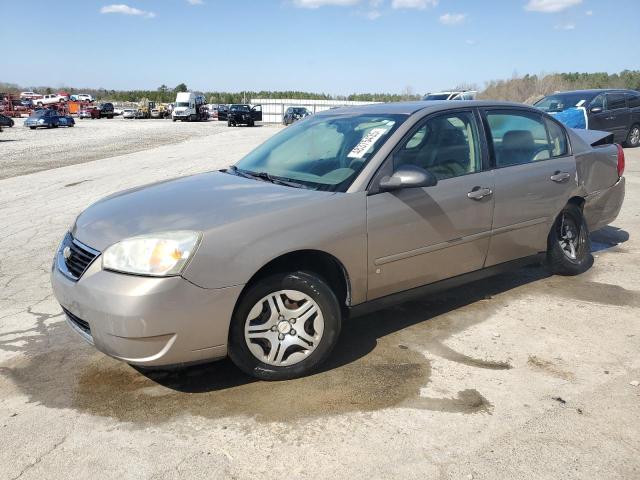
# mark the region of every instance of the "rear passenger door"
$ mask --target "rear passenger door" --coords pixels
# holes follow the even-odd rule
[[[565,130],[560,124],[531,110],[509,109],[486,109],[484,115],[495,173],[495,207],[493,219],[493,232],[485,266],[490,266],[543,252],[547,249],[547,238],[556,217],[568,201],[577,185],[575,159],[571,154]]]
[[[621,142],[625,141],[630,127],[630,113],[624,93],[611,93],[606,95],[607,100],[606,101],[607,108],[605,113],[608,115],[608,120],[611,126],[611,132],[614,133],[616,142]]]

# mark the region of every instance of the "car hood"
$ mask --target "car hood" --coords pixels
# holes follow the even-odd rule
[[[311,204],[334,193],[288,187],[214,171],[127,190],[107,197],[92,205],[79,215],[72,229],[73,236],[87,245],[100,251],[121,240],[137,235],[174,230],[191,230],[205,232],[238,222],[283,210],[293,206],[299,207],[307,202]]]

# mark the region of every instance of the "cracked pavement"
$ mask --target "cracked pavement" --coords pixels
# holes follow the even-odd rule
[[[200,131],[187,141],[0,180],[0,479],[91,478],[95,479],[270,478],[527,479],[628,479],[640,477],[640,388],[629,383],[640,378],[640,242],[640,149],[627,151],[627,197],[620,217],[612,226],[593,235],[595,264],[587,274],[573,278],[552,277],[541,267],[528,268],[347,322],[333,359],[318,375],[288,382],[266,383],[247,379],[227,361],[176,371],[142,372],[97,353],[67,327],[49,286],[49,274],[54,249],[77,214],[92,202],[121,189],[227,166],[274,133],[276,128],[232,129],[211,123],[211,134]],[[63,150],[53,164],[65,164]]]

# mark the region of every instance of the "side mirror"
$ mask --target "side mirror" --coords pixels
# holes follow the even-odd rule
[[[390,177],[383,177],[380,181],[379,186],[382,191],[392,191],[401,189],[412,188],[430,187],[437,185],[438,181],[436,177],[431,173],[419,167],[411,165],[406,165],[401,167]]]
[[[594,114],[601,113],[603,110],[603,108],[601,107],[591,107],[589,111]]]

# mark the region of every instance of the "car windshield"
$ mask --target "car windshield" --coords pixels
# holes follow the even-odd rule
[[[406,119],[406,115],[334,114],[309,117],[282,131],[260,146],[237,163],[235,167],[241,171],[253,173],[266,173],[277,179],[292,181],[313,189],[332,191],[345,191],[361,170],[391,135]]]
[[[451,94],[447,93],[445,94],[431,94],[427,95],[422,99],[426,101],[441,100],[447,100]]]
[[[238,111],[245,112],[249,112],[249,106],[245,105],[232,105],[230,109],[232,111]]]
[[[177,102],[175,106],[178,107],[189,107],[189,102]]]
[[[575,93],[567,93],[563,94],[557,94],[548,96],[537,102],[534,106],[543,111],[548,113],[555,112],[561,112],[569,108],[584,106],[586,107],[593,99],[596,95],[595,94]]]
[[[47,110],[34,110],[30,115],[30,117],[38,117],[43,116],[46,114]]]
[[[304,108],[294,108],[293,111],[293,113],[298,114],[302,114],[306,113],[306,109]]]

